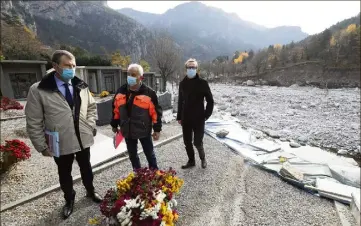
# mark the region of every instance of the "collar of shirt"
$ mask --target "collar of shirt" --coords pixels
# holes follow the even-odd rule
[[[66,96],[66,90],[65,85],[64,87],[65,82],[61,80],[54,75],[54,76],[57,86],[58,89],[65,98]],[[69,85],[69,90],[71,94],[72,96],[73,94],[73,87],[70,79],[68,83]]]
[[[61,80],[55,75],[54,76],[55,80],[58,87],[59,88],[60,87],[64,87],[62,86],[66,83],[65,82]],[[68,83],[70,87],[72,84],[70,79]]]

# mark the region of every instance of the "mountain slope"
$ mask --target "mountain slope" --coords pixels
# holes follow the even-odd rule
[[[186,56],[200,57],[204,59],[214,58],[219,55],[230,55],[236,50],[244,50],[260,48],[268,45],[277,43],[284,44],[294,41],[298,41],[308,36],[298,27],[281,27],[270,29],[264,27],[241,19],[235,14],[227,13],[217,8],[207,6],[199,2],[189,2],[177,6],[160,15],[145,13],[129,9],[121,9],[117,11],[132,18],[152,29],[163,29],[168,30],[176,41],[183,47]]]
[[[93,53],[113,52],[119,49],[122,54],[131,55],[134,60],[138,60],[146,54],[147,46],[147,42],[151,37],[151,33],[142,25],[129,17],[122,15],[107,7],[105,1],[29,1],[7,1],[3,4],[2,0],[1,5],[2,19],[13,17],[20,17],[25,24],[29,23],[33,25],[31,28],[44,43],[51,46],[65,44],[81,47]]]

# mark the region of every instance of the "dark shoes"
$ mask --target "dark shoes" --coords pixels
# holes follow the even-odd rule
[[[63,216],[63,219],[66,219],[73,213],[74,203],[75,198],[70,201],[66,201],[66,203],[63,208],[62,212]],[[95,203],[99,203],[102,202],[102,198],[98,193],[94,192],[92,193],[87,193],[86,196],[87,197],[92,199]]]
[[[63,214],[63,219],[66,219],[72,214],[74,205],[74,200],[70,200],[72,201],[67,201],[64,207],[63,208],[62,212]]]
[[[181,167],[182,169],[186,169],[191,168],[195,166],[195,162],[187,162],[187,164],[186,164]],[[207,166],[207,162],[204,158],[202,161],[201,159],[201,165],[204,170]]]
[[[86,197],[91,198],[95,203],[99,203],[102,202],[102,198],[98,193],[94,192],[92,193],[87,193]]]
[[[187,169],[195,166],[195,162],[192,162],[188,161],[187,164],[184,165],[180,168],[184,169]]]
[[[204,158],[202,161],[201,159],[201,165],[204,170],[207,166],[207,162]]]

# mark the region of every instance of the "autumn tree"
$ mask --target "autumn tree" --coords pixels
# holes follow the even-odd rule
[[[241,64],[245,62],[245,61],[249,56],[250,55],[246,52],[242,52],[238,54],[238,58],[237,58],[232,61],[236,64]]]
[[[139,64],[143,67],[144,72],[150,72],[150,66],[148,62],[144,60],[140,60]]]
[[[156,69],[160,74],[162,78],[163,82],[162,87],[163,85],[163,90],[166,90],[166,84],[169,77],[175,73],[181,64],[181,52],[179,48],[168,34],[164,32],[155,32],[155,38],[150,42],[148,50],[149,58],[150,62],[154,69]]]
[[[16,23],[17,24],[9,24],[2,20],[1,23],[1,48],[2,54],[5,59],[20,60],[43,60],[45,55],[51,54],[47,48],[45,48],[42,44],[37,38],[34,32],[32,32],[29,28],[24,25]]]
[[[115,51],[111,56],[111,64],[115,66],[120,66],[126,69],[131,63],[131,56],[122,56],[120,52],[121,51]]]

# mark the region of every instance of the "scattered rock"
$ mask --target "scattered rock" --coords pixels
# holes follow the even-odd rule
[[[334,103],[334,106],[338,108],[340,105],[339,103]]]
[[[231,116],[236,116],[240,113],[236,110],[233,110],[231,113]]]
[[[266,86],[270,84],[268,82],[264,80],[260,80],[261,84],[261,85]]]
[[[289,140],[287,138],[281,137],[280,140],[282,142],[287,142]]]
[[[348,153],[348,151],[343,149],[339,150],[337,153],[340,155],[347,155]]]
[[[301,145],[295,142],[291,142],[289,143],[290,147],[294,148],[298,148],[302,146]]]
[[[227,109],[228,107],[225,105],[220,105],[218,108],[218,109],[223,111]]]
[[[313,108],[316,107],[316,103],[311,103],[310,106],[311,107]]]
[[[307,143],[308,142],[308,138],[306,136],[302,136],[297,139],[299,143],[303,146],[305,146]]]
[[[225,138],[229,133],[229,131],[223,129],[219,131],[216,133],[216,136],[220,138]]]
[[[300,86],[298,84],[294,84],[289,87],[291,88],[298,88]]]
[[[251,81],[253,80],[249,80],[246,82],[247,86],[255,86],[255,82]]]
[[[295,112],[292,110],[288,110],[286,113],[288,114],[286,115],[293,116],[295,115]]]
[[[302,104],[301,109],[307,110],[309,108],[305,105],[303,105]]]
[[[267,131],[265,131],[266,134],[271,137],[276,139],[280,138],[280,134],[278,132],[271,130]]]

